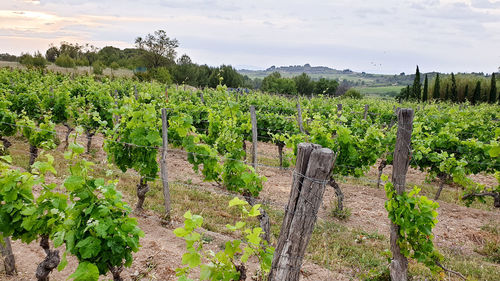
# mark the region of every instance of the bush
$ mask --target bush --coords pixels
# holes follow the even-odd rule
[[[159,67],[152,70],[151,71],[151,77],[155,80],[161,83],[167,84],[171,84],[173,80],[171,75],[167,68],[163,67]]]
[[[33,56],[29,54],[22,54],[19,59],[19,62],[23,65],[29,68],[38,68],[42,69],[46,67],[47,63],[48,63],[46,59],[38,52]]]
[[[102,75],[104,70],[105,66],[101,61],[96,61],[92,64],[93,72],[94,74],[98,75]]]
[[[110,64],[110,68],[114,70],[117,70],[120,66],[117,62],[113,62]]]
[[[76,59],[75,62],[76,65],[79,66],[89,66],[89,64],[88,60],[87,60],[83,58],[79,58],[81,59]]]
[[[75,67],[75,61],[70,57],[66,54],[62,54],[55,60],[55,64],[58,66],[62,67],[69,68]]]
[[[350,88],[346,93],[342,95],[342,98],[346,98],[361,99],[363,98],[363,95],[357,90],[353,88]]]

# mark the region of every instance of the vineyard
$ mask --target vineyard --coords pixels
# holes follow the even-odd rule
[[[407,263],[409,280],[497,280],[500,269],[500,106],[495,104],[420,103],[278,95],[231,90],[221,84],[215,89],[198,89],[186,86],[167,86],[153,82],[65,75],[36,71],[0,69],[0,233],[4,241],[1,245],[5,272],[0,273],[1,280],[97,280],[102,278],[117,280],[295,280],[300,275],[303,280],[390,280],[399,265]],[[296,238],[299,246],[289,245]]]

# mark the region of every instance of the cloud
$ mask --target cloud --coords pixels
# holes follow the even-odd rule
[[[500,44],[500,18],[499,1],[451,0],[398,1],[394,0],[367,1],[345,0],[329,1],[311,0],[306,2],[295,0],[255,1],[217,0],[175,0],[171,1],[153,0],[130,1],[120,0],[52,0],[38,1],[11,0],[0,7],[0,33],[4,36],[0,42],[0,52],[18,53],[48,45],[51,41],[57,43],[63,38],[82,43],[88,42],[100,47],[111,44],[121,47],[132,47],[135,38],[162,28],[181,42],[179,53],[188,53],[196,62],[214,65],[222,64],[249,65],[265,68],[271,65],[311,63],[365,71],[375,71],[389,73],[414,72],[414,66],[420,62],[431,70],[454,71],[487,71],[496,70],[498,62],[491,61],[487,54],[496,53]],[[377,61],[377,67],[371,66],[370,61]]]

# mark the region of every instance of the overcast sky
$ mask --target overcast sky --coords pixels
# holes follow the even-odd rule
[[[350,0],[321,1],[267,0],[232,1],[164,0],[0,0],[0,53],[6,52],[17,55],[22,52],[45,51],[50,44],[64,41],[93,44],[98,47],[111,45],[122,48],[133,47],[134,39],[160,29],[165,30],[168,35],[179,40],[178,55],[187,53],[194,62],[212,65],[230,64],[238,68],[264,69],[272,65],[321,65],[339,69],[349,68],[353,70],[375,73],[413,73],[417,64],[423,72],[435,71],[446,72],[496,72],[500,66],[500,0],[425,0],[419,1],[389,0],[368,1]]]

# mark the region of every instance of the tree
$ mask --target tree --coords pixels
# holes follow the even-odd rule
[[[474,105],[479,102],[480,102],[481,90],[481,82],[477,80],[476,85],[473,95],[471,103]]]
[[[330,80],[325,78],[321,78],[315,83],[314,88],[314,93],[317,94],[321,94],[331,96],[333,96],[335,93],[339,84],[336,80]]]
[[[448,101],[450,99],[449,88],[449,84],[446,84],[446,88],[444,98],[445,101]]]
[[[297,92],[302,95],[308,95],[312,94],[314,86],[314,82],[310,80],[312,79],[305,73],[300,74],[302,75],[296,76],[293,79],[295,82],[297,88]]]
[[[148,51],[144,53],[144,58],[146,63],[148,67],[155,68],[161,66],[165,66],[174,62],[176,55],[175,49],[179,46],[178,40],[174,38],[172,39],[168,36],[164,30],[157,30],[152,34],[148,34],[145,38],[139,37],[136,38],[135,43],[137,48]]]
[[[435,99],[440,99],[440,86],[439,73],[437,73],[434,86],[432,97]]]
[[[294,80],[287,78],[282,78],[280,73],[278,72],[273,72],[273,73],[267,76],[263,79],[262,86],[262,90],[267,92],[287,94],[295,94],[297,93],[297,89]]]
[[[47,49],[45,56],[48,61],[54,63],[56,59],[60,54],[59,49],[52,44],[51,44],[49,48],[50,49]]]
[[[424,85],[422,99],[423,102],[427,102],[428,98],[428,78],[426,73],[424,81]]]
[[[422,85],[421,85],[419,68],[418,65],[417,65],[415,77],[413,84],[411,93],[410,98],[416,100],[420,100],[421,90]]]
[[[68,54],[64,53],[65,54],[61,54],[55,61],[55,64],[58,66],[62,67],[69,68],[75,67],[75,62]]]
[[[452,102],[457,102],[458,100],[458,93],[456,79],[454,74],[452,71],[451,76],[451,87],[450,98]]]
[[[489,103],[495,103],[496,101],[497,90],[496,86],[496,82],[495,73],[493,73],[491,79],[490,93],[489,98]]]

